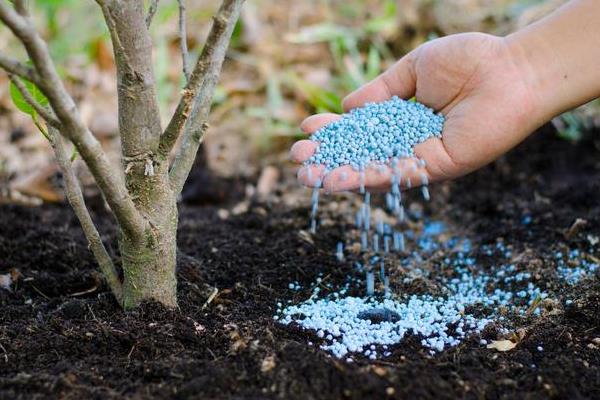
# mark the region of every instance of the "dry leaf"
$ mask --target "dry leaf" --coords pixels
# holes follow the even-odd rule
[[[489,344],[487,346],[488,349],[494,349],[498,351],[503,352],[509,351],[516,347],[517,343],[511,341],[511,340],[506,339],[504,340],[497,340],[493,341]]]
[[[261,372],[265,373],[270,371],[274,368],[276,364],[274,355],[269,355],[271,356],[268,356],[262,361],[261,366]]]
[[[54,163],[50,163],[44,167],[31,172],[14,181],[11,186],[15,190],[24,195],[38,198],[48,202],[58,202],[63,201],[64,197],[62,189],[54,181],[54,177],[56,176],[58,169]]]
[[[238,328],[236,324],[231,323],[223,326],[229,332],[228,336],[232,343],[231,342],[230,348],[230,352],[234,354],[246,348],[249,341],[241,335]]]

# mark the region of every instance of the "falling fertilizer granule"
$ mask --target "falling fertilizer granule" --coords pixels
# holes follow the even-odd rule
[[[457,345],[470,336],[478,337],[479,345],[487,345],[487,340],[481,337],[486,326],[492,322],[497,333],[505,334],[516,327],[510,323],[511,318],[540,315],[540,303],[549,296],[560,298],[559,294],[537,286],[534,276],[512,262],[512,251],[502,243],[473,247],[465,237],[446,237],[440,233],[429,234],[433,226],[437,232],[441,222],[425,223],[420,235],[408,231],[406,236],[413,236],[411,243],[416,249],[406,255],[400,265],[414,265],[440,251],[449,254],[433,269],[414,268],[400,275],[398,281],[407,288],[412,282],[429,281],[436,290],[418,294],[400,293],[390,296],[381,291],[362,297],[366,287],[375,285],[370,279],[366,281],[352,277],[364,273],[364,266],[358,265],[348,276],[348,282],[341,288],[334,288],[331,284],[323,285],[320,278],[307,294],[307,300],[285,306],[279,303],[275,319],[285,325],[292,325],[315,332],[320,341],[320,348],[339,358],[351,361],[358,357],[373,359],[386,357],[410,335],[419,337],[421,345],[432,354]],[[570,285],[572,281],[564,277],[585,270],[590,278],[598,269],[598,265],[587,261],[584,254],[575,249],[567,253],[569,265],[564,264],[557,267],[557,276],[563,285]],[[485,267],[476,260],[492,256],[500,265]],[[379,276],[377,288],[383,288],[385,283]],[[564,299],[565,307],[573,303],[570,299]],[[419,246],[425,239],[428,245]],[[328,293],[321,291],[324,285]]]
[[[441,138],[445,118],[423,104],[394,98],[381,103],[369,103],[352,111],[317,131],[311,138],[318,143],[316,151],[306,162],[306,166],[321,166],[322,173],[312,194],[311,231],[315,233],[318,225],[317,216],[321,184],[326,175],[336,168],[350,165],[360,176],[361,201],[352,217],[356,229],[346,233],[332,250],[334,258],[348,267],[347,282],[343,287],[335,287],[319,278],[308,293],[296,282],[289,285],[297,294],[306,293],[307,299],[296,304],[278,302],[275,318],[279,323],[313,331],[319,339],[320,348],[337,357],[352,361],[359,356],[374,359],[387,356],[409,335],[417,336],[422,346],[432,354],[457,345],[469,336],[482,334],[485,327],[492,321],[500,333],[507,333],[512,327],[506,316],[539,315],[539,304],[549,295],[544,288],[538,287],[532,275],[511,262],[512,251],[502,243],[472,248],[468,239],[459,236],[449,237],[444,223],[437,221],[422,222],[422,214],[404,209],[402,190],[420,185],[424,200],[429,200],[428,182],[425,161],[415,158],[414,147],[431,138]],[[567,285],[596,273],[598,265],[583,259],[577,251],[571,251],[563,257],[562,252],[556,255],[558,262],[557,275]],[[390,188],[382,203],[392,216],[379,209],[372,213],[372,198],[365,185],[366,168],[391,169]],[[478,258],[494,255],[499,265],[485,267],[477,262]],[[410,292],[410,285],[420,280],[430,282],[426,291]],[[434,253],[443,255],[433,267],[423,268],[423,260],[430,259]],[[408,176],[420,176],[420,182],[411,182]],[[478,343],[485,346],[488,340],[480,336]],[[569,306],[573,300],[567,299],[564,305]],[[395,280],[390,284],[390,270]],[[420,224],[422,229],[413,229]]]

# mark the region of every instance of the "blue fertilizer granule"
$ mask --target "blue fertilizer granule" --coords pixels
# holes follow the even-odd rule
[[[325,340],[320,347],[339,358],[344,357],[351,353],[359,353],[367,349],[371,350],[368,355],[375,354],[373,347],[379,348],[400,343],[409,334],[422,336],[421,344],[433,352],[441,351],[445,348],[459,344],[467,335],[480,332],[492,319],[485,317],[478,317],[465,313],[465,305],[483,302],[488,305],[506,305],[512,296],[502,291],[496,291],[487,299],[487,289],[488,279],[484,277],[475,277],[464,270],[459,277],[446,283],[448,292],[446,296],[414,295],[404,300],[330,296],[316,300],[312,299],[298,305],[291,305],[284,309],[280,309],[281,314],[276,317],[281,324],[296,323],[304,328],[322,332]]]
[[[437,114],[430,108],[417,102],[403,100],[395,96],[388,101],[377,103],[368,103],[362,107],[353,109],[350,113],[344,114],[340,119],[329,124],[319,130],[312,135],[311,139],[319,143],[317,150],[306,163],[323,165],[329,170],[345,165],[350,165],[356,170],[363,170],[370,163],[386,164],[392,159],[398,159],[414,156],[414,146],[432,137],[441,137],[444,121],[443,115]]]
[[[359,353],[373,346],[379,347],[399,344],[408,334],[421,337],[421,345],[433,353],[458,345],[468,336],[481,333],[486,325],[495,321],[501,308],[515,313],[529,307],[536,298],[547,295],[529,281],[522,295],[516,295],[504,284],[512,282],[506,276],[512,277],[519,274],[512,265],[499,267],[505,274],[473,273],[474,259],[458,252],[451,260],[449,267],[453,267],[455,273],[453,277],[440,279],[443,295],[425,294],[394,298],[328,296],[315,300],[315,296],[301,304],[280,308],[277,320],[283,324],[296,323],[303,328],[328,333],[332,339],[326,338],[320,347],[338,358],[345,357],[352,353]],[[486,311],[477,315],[466,312],[467,306],[477,306]],[[367,273],[368,292],[373,290],[373,274]]]
[[[312,293],[306,300],[296,304],[278,305],[275,320],[284,325],[292,324],[308,330],[322,333],[322,341],[316,345],[336,357],[348,360],[358,357],[373,359],[389,356],[391,347],[400,345],[409,336],[417,336],[422,346],[433,354],[457,345],[470,336],[475,336],[480,344],[488,342],[480,336],[486,325],[493,323],[500,334],[507,334],[521,318],[534,318],[541,315],[543,299],[550,298],[555,299],[561,295],[547,290],[547,285],[539,286],[538,278],[512,261],[513,249],[502,241],[475,247],[466,237],[452,236],[445,225],[438,221],[425,221],[420,232],[406,230],[406,237],[414,244],[426,239],[432,242],[430,246],[418,246],[394,262],[387,261],[388,268],[404,268],[405,272],[395,277],[395,282],[406,289],[414,281],[429,280],[439,289],[434,293],[390,293],[389,276],[379,269],[382,258],[374,255],[366,264],[354,260],[354,272],[349,272],[347,283],[337,289],[327,284],[327,292],[321,292],[317,284],[313,286]],[[598,269],[598,265],[586,260],[588,254],[575,249],[551,254],[559,261],[556,270],[558,279],[568,286],[576,278],[591,277]],[[448,253],[433,270],[418,267],[421,262],[440,250]],[[485,267],[478,260],[494,256],[497,265]],[[377,222],[376,230],[385,231],[386,227]],[[572,299],[566,299],[565,305],[573,304]],[[361,298],[361,292],[367,295]]]
[[[558,252],[554,255],[557,262],[557,269],[556,269],[558,277],[562,279],[571,285],[577,284],[581,279],[592,276],[600,269],[600,267],[596,262],[589,261],[584,258],[580,258],[580,252],[576,249],[567,252],[567,257],[563,257],[562,253]]]

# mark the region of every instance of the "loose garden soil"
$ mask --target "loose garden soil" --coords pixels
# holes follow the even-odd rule
[[[293,326],[278,325],[273,319],[277,301],[305,301],[312,281],[321,273],[332,283],[342,283],[351,268],[335,260],[334,250],[342,229],[336,225],[322,228],[313,238],[307,232],[309,207],[291,209],[252,201],[247,212],[222,218],[217,211],[239,201],[226,196],[241,190],[225,190],[211,200],[182,205],[179,235],[179,310],[167,310],[156,304],[147,304],[132,312],[122,312],[102,283],[75,216],[67,205],[48,205],[37,208],[6,205],[0,206],[0,274],[11,271],[17,279],[10,291],[0,289],[0,399],[30,399],[263,398],[302,399],[363,398],[600,398],[600,281],[597,275],[572,287],[556,281],[550,272],[555,265],[554,252],[567,247],[583,249],[593,257],[600,257],[599,244],[591,245],[600,233],[600,136],[597,131],[575,145],[560,139],[547,127],[509,155],[466,178],[432,187],[432,201],[425,210],[430,217],[444,220],[466,233],[474,245],[495,243],[500,239],[513,247],[518,264],[532,273],[538,285],[554,290],[554,309],[512,321],[523,337],[513,350],[502,353],[484,347],[475,337],[433,356],[420,346],[418,337],[410,337],[392,350],[392,356],[374,362],[362,357],[352,364],[332,358],[307,342],[320,342],[316,335]],[[93,212],[107,243],[116,243],[113,221],[96,200]],[[586,221],[577,232],[564,236],[578,217]],[[290,282],[299,281],[306,290],[294,291],[287,287]],[[204,283],[218,287],[218,294],[209,302],[210,289]],[[529,225],[522,222],[524,215],[532,217]],[[564,297],[574,301],[565,306]],[[115,246],[109,250],[118,257]]]

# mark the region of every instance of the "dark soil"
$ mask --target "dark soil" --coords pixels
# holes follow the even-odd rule
[[[306,342],[317,337],[294,328],[277,325],[272,318],[277,300],[304,299],[307,293],[288,290],[288,283],[296,280],[307,287],[321,271],[333,282],[342,282],[347,272],[332,254],[340,233],[337,227],[321,229],[313,243],[298,231],[306,228],[308,210],[255,204],[245,213],[220,220],[216,211],[225,205],[182,206],[179,240],[179,310],[170,311],[150,303],[133,312],[122,312],[102,284],[75,217],[67,206],[21,207],[3,205],[0,209],[0,273],[21,274],[11,291],[0,289],[0,399],[61,398],[77,399],[148,398],[327,398],[570,398],[600,398],[600,284],[597,276],[559,293],[575,300],[571,306],[557,306],[555,311],[517,321],[525,336],[516,348],[503,354],[479,345],[476,337],[433,357],[420,347],[417,338],[407,338],[388,359],[372,362],[362,360],[349,364],[331,358]],[[500,238],[526,257],[525,267],[535,273],[539,284],[555,285],[544,273],[553,266],[551,253],[566,246],[590,250],[589,238],[600,233],[600,136],[596,134],[575,145],[561,140],[548,130],[543,131],[495,164],[453,183],[435,186],[432,192],[433,203],[427,210],[433,217],[441,217],[467,232],[475,244],[494,243]],[[103,212],[94,213],[108,243],[114,243],[115,230],[110,217]],[[568,241],[563,234],[578,217],[588,223]],[[218,296],[204,308],[207,297],[203,281],[219,288]],[[524,215],[531,216],[531,225],[521,223]],[[598,244],[591,255],[599,257]],[[535,350],[541,343],[544,352]]]

